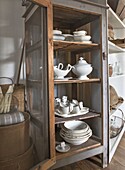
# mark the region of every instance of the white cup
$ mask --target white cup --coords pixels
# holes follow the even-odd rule
[[[79,106],[81,110],[83,107],[83,102],[81,102],[83,101],[79,102]]]
[[[59,113],[62,114],[69,114],[69,106],[60,106],[58,110]]]
[[[74,114],[79,112],[80,110],[80,109],[79,105],[75,106],[74,105],[72,112],[73,114],[74,112]]]

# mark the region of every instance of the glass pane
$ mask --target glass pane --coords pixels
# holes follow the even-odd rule
[[[31,134],[33,141],[35,145],[35,152],[37,163],[46,159],[49,158],[49,118],[48,114],[49,110],[48,103],[48,86],[47,67],[48,63],[47,56],[48,55],[47,50],[48,52],[47,43],[47,16],[46,11],[47,11],[45,7],[38,7],[29,18],[26,22],[26,61],[27,93],[27,105],[28,109],[31,114],[32,123],[31,124]]]

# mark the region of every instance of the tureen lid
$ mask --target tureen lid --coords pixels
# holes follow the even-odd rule
[[[89,66],[92,64],[88,64],[83,58],[84,57],[80,57],[76,64],[76,65],[80,65]]]

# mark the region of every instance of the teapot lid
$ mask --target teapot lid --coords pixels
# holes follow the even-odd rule
[[[90,66],[92,64],[88,64],[83,58],[84,57],[80,57],[78,61],[77,62],[78,65],[83,65]]]

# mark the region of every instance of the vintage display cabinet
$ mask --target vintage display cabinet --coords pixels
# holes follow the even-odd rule
[[[94,0],[92,1],[86,0],[32,0],[24,15],[25,19],[26,54],[26,66],[27,108],[31,115],[31,134],[34,145],[35,158],[34,169],[53,169],[81,160],[97,155],[103,167],[107,167],[108,160],[107,156],[108,150],[108,124],[108,113],[109,107],[107,102],[108,100],[107,51],[107,7],[106,0],[101,1]],[[56,145],[65,140],[60,137],[60,129],[62,124],[73,120],[78,120],[86,122],[92,130],[92,135],[86,142],[79,145],[75,145],[69,144],[70,148],[69,152],[61,153],[56,150]],[[55,110],[55,102],[57,98],[61,100],[63,96],[67,96],[69,101],[75,100],[83,102],[84,107],[89,108],[89,113],[70,116],[63,117],[65,116],[56,115]],[[63,78],[56,78],[54,72],[54,66],[59,66],[60,62],[66,67],[69,63],[72,67],[78,62],[81,57],[88,63],[91,64],[92,71],[88,76],[88,78],[79,78],[74,74],[72,70]],[[91,40],[87,41],[80,41],[72,39],[74,31],[86,30],[87,35],[91,35]],[[62,39],[54,38],[53,34],[53,30],[61,31],[61,36],[63,37],[70,33],[70,38],[66,40]]]

